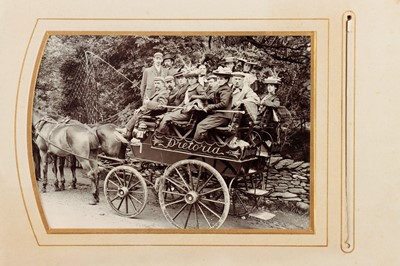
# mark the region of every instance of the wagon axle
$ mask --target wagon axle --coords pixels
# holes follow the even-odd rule
[[[184,196],[186,197],[184,197],[187,204],[193,204],[198,201],[199,195],[196,191],[191,191]]]

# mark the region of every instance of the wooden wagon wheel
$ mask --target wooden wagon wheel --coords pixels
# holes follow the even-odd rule
[[[137,170],[129,166],[117,166],[108,173],[104,182],[104,193],[107,201],[110,205],[119,215],[129,217],[134,217],[140,214],[146,206],[148,194],[147,187],[145,180]]]
[[[223,223],[228,215],[230,202],[228,188],[224,180],[218,171],[207,163],[196,160],[189,159],[179,161],[167,168],[160,182],[159,193],[159,200],[162,211],[167,220],[173,225],[178,228],[219,228]],[[171,195],[174,195],[176,200],[170,201]]]

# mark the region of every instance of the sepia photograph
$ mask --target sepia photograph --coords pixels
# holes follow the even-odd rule
[[[196,32],[191,34],[173,32],[120,34],[116,33],[50,32],[43,40],[37,63],[38,73],[34,80],[32,115],[32,184],[36,192],[38,204],[46,229],[105,229],[146,229],[156,233],[162,229],[226,229],[228,233],[244,229],[250,232],[273,232],[306,233],[312,231],[315,202],[313,196],[313,121],[314,35],[310,32],[286,32],[257,34]]]

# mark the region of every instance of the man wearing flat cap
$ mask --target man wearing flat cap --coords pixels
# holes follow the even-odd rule
[[[161,77],[165,78],[167,75],[168,70],[161,66],[162,60],[163,62],[163,57],[162,53],[158,52],[154,54],[153,59],[153,64],[151,67],[147,68],[144,69],[141,83],[140,88],[142,99],[148,99],[153,96],[154,92],[155,92],[154,85],[154,78],[157,77]]]
[[[148,99],[145,99],[142,106],[140,108],[136,109],[132,117],[128,122],[124,128],[117,128],[116,130],[121,133],[127,138],[131,138],[134,127],[140,116],[145,115],[158,115],[164,113],[166,110],[164,106],[168,104],[169,96],[169,90],[165,86],[165,82],[164,78],[160,77],[155,77],[154,80],[155,93]],[[133,138],[131,142],[137,142],[137,139]]]
[[[229,68],[219,68],[212,73],[217,77],[218,87],[212,94],[210,94],[209,104],[205,107],[205,111],[208,113],[213,110],[227,110],[231,109],[232,103],[232,91],[228,84],[232,73]],[[207,138],[208,129],[209,130],[222,125],[228,124],[231,118],[231,114],[219,112],[210,114],[203,120],[198,124],[196,129],[195,134],[193,139],[197,141],[202,141]]]

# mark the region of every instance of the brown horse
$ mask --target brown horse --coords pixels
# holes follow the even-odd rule
[[[97,126],[95,129],[100,143],[100,147],[101,149],[107,156],[121,159],[125,159],[126,145],[123,143],[121,141],[114,133],[115,131],[116,125],[109,123],[110,124],[105,124]]]
[[[32,121],[35,131],[35,142],[39,148],[41,157],[43,161],[43,186],[42,191],[45,192],[47,184],[48,154],[50,153],[60,157],[65,157],[71,154],[75,156],[86,172],[91,181],[91,191],[93,198],[89,203],[93,205],[99,201],[98,182],[98,164],[97,159],[99,143],[96,133],[92,131],[89,127],[80,123],[65,123],[59,122],[54,119],[39,113],[38,111],[33,111],[32,116]],[[65,181],[62,176],[61,184],[63,185]]]

